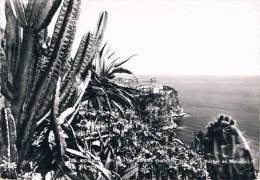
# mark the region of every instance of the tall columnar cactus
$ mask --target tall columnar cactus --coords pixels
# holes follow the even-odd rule
[[[231,179],[242,180],[254,179],[255,175],[254,168],[250,152],[249,146],[246,140],[241,132],[236,125],[234,120],[231,119],[222,115],[220,115],[217,121],[209,124],[207,132],[205,138],[205,156],[207,160],[207,168],[209,173],[212,180],[216,180],[223,179],[227,180]]]
[[[10,178],[15,178],[15,168],[16,164],[15,163],[17,160],[17,152],[15,144],[16,136],[16,128],[14,118],[11,113],[9,108],[4,108],[1,110],[1,114],[0,118],[3,120],[0,123],[0,150],[1,154],[0,161],[4,162],[1,167],[0,169],[4,169],[2,175],[7,177]]]
[[[61,4],[61,0],[29,0],[26,5],[20,0],[6,0],[5,8],[7,22],[5,32],[6,46],[2,52],[1,57],[1,92],[5,96],[6,104],[11,110],[8,114],[13,114],[17,129],[16,145],[18,154],[18,172],[23,162],[28,156],[28,151],[32,142],[32,136],[37,122],[47,114],[53,118],[59,118],[69,108],[76,109],[89,81],[90,73],[88,66],[93,59],[101,43],[106,25],[107,19],[107,12],[101,14],[96,30],[92,33],[86,33],[82,39],[75,58],[71,60],[70,54],[76,30],[76,23],[79,16],[80,6],[80,0],[64,0],[58,16],[52,37],[50,43],[48,41],[47,28],[55,13]],[[59,121],[54,119],[53,129],[58,133],[58,126],[56,126]],[[53,98],[58,99],[59,104]],[[57,94],[57,87],[60,93]],[[55,105],[55,113],[53,109]]]

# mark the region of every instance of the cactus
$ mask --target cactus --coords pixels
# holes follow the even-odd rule
[[[15,144],[16,138],[16,128],[14,118],[11,113],[9,108],[2,108],[1,111],[0,131],[1,135],[0,144],[0,152],[1,154],[0,161],[5,163],[1,165],[1,169],[5,169],[2,171],[3,173],[1,177],[5,177],[14,178],[16,177],[15,172],[15,167],[17,159],[17,152]]]
[[[255,177],[254,167],[253,165],[249,146],[240,130],[236,127],[235,120],[232,120],[229,116],[220,115],[217,121],[208,125],[208,129],[205,138],[205,156],[207,160],[207,169],[209,173],[212,180],[225,179],[229,180],[230,179],[243,180],[254,179]]]
[[[102,40],[107,20],[107,13],[103,12],[100,16],[97,27],[93,34],[89,32],[85,34],[80,44],[75,58],[71,60],[70,54],[76,30],[76,23],[79,16],[80,6],[80,0],[64,0],[58,16],[52,37],[49,46],[47,34],[47,28],[50,22],[61,3],[61,0],[29,0],[27,6],[20,0],[6,0],[5,6],[7,22],[5,32],[6,45],[1,52],[0,56],[1,64],[1,93],[4,95],[7,107],[11,107],[8,111],[10,116],[12,112],[17,127],[16,131],[17,135],[15,143],[18,155],[17,164],[17,171],[20,172],[24,161],[29,158],[28,150],[30,149],[32,142],[32,138],[37,122],[51,112],[52,126],[57,142],[61,141],[59,123],[61,116],[66,112],[73,110],[75,112],[89,81],[90,75],[88,68],[90,63],[94,58]],[[59,151],[64,151],[61,146]],[[64,117],[70,115],[71,112]]]

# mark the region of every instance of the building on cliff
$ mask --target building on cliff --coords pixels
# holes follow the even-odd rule
[[[173,119],[174,119],[185,116],[187,114],[183,112],[183,109],[179,101],[178,97],[178,93],[174,88],[167,86],[162,85],[157,83],[157,78],[148,79],[148,80],[139,79],[139,78],[134,76],[133,78],[117,77],[111,81],[117,84],[122,86],[129,87],[140,90],[144,92],[144,96],[149,96],[153,99],[152,102],[148,103],[147,108],[148,111],[156,116],[160,114],[164,114],[164,118],[163,119],[167,122],[172,122],[173,124]],[[149,95],[151,92],[153,95]]]
[[[113,78],[113,82],[122,86],[125,86],[140,90],[144,92],[161,93],[159,92],[163,90],[163,85],[157,83],[157,78],[155,78],[155,77],[149,80],[145,80],[139,79],[140,78],[134,76],[133,78],[129,78],[117,77],[114,79]]]

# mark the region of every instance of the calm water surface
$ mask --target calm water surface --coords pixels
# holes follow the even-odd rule
[[[249,143],[250,148],[253,155],[254,163],[257,169],[259,168],[259,76],[233,76],[235,77],[227,76],[137,76],[146,79],[154,77],[157,77],[158,83],[170,86],[177,90],[179,99],[185,111],[189,116],[177,121],[177,125],[187,128],[177,131],[177,137],[188,144],[193,143],[193,132],[201,130],[205,132],[205,128],[209,121],[211,121],[221,113],[230,115],[237,120],[237,124]]]

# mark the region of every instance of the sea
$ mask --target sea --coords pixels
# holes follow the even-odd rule
[[[137,75],[141,79],[149,79],[156,77],[159,84],[166,85],[172,87],[178,91],[178,98],[187,116],[179,119],[175,120],[178,126],[183,128],[176,130],[177,138],[178,138],[189,145],[194,141],[193,131],[201,131],[206,132],[206,127],[209,122],[214,120],[222,113],[230,116],[237,121],[237,125],[244,135],[249,145],[253,159],[254,164],[256,169],[259,169],[259,150],[260,152],[259,143],[259,100],[259,84],[260,86],[259,76],[194,76],[156,75]]]

